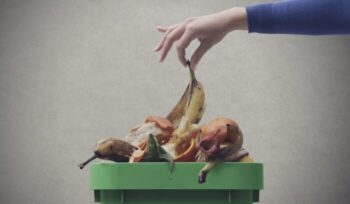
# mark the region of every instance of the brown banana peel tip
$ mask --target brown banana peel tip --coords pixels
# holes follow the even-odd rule
[[[79,168],[82,169],[89,163],[98,157],[96,156],[98,155],[93,155],[93,156],[84,162],[78,165]]]

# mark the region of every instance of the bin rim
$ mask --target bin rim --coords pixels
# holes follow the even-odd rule
[[[168,162],[141,162],[139,163],[95,163],[90,166],[90,188],[93,190],[187,190],[203,190],[207,189],[218,190],[260,190],[264,188],[263,175],[263,163],[224,162],[208,173],[207,180],[204,184],[199,184],[197,180],[197,176],[201,168],[203,168],[206,162],[176,162],[174,170],[170,175]]]

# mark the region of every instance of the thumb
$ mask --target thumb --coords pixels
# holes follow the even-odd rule
[[[211,48],[211,44],[209,42],[205,41],[203,41],[198,47],[193,54],[190,61],[191,65],[193,70],[195,70],[198,63],[206,52]]]

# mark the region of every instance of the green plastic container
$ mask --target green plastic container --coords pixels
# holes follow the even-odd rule
[[[94,192],[94,200],[103,204],[117,204],[121,203],[130,204],[192,204],[196,203],[205,204],[225,204],[229,203],[236,204],[251,204],[259,201],[259,193],[263,186],[263,165],[260,163],[224,163],[209,172],[205,183],[200,185],[197,181],[197,177],[200,170],[206,164],[197,162],[177,162],[172,174],[169,173],[169,168],[168,163],[105,163],[95,164],[90,167],[90,186]]]

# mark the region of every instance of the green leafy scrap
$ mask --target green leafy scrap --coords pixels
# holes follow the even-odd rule
[[[169,163],[170,169],[170,173],[172,173],[174,166],[174,161],[172,157],[164,148],[160,146],[157,140],[153,134],[149,134],[148,141],[146,146],[145,155],[142,161],[143,162],[159,162],[168,161]]]

